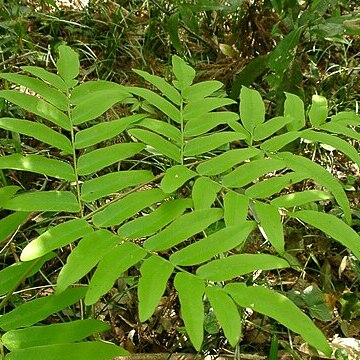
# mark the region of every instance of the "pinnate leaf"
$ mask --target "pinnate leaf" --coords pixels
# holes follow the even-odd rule
[[[275,133],[289,123],[291,120],[290,118],[282,116],[280,116],[271,119],[257,126],[254,131],[254,140],[257,141],[265,139],[269,137]]]
[[[300,97],[296,95],[289,93],[285,92],[286,99],[284,103],[284,116],[290,120],[290,123],[287,124],[287,130],[291,131],[295,131],[300,130],[305,126],[305,117],[304,104]]]
[[[172,193],[180,187],[187,181],[198,175],[197,173],[189,169],[183,165],[176,165],[167,169],[163,178],[160,185],[161,189],[166,193]]]
[[[246,219],[248,214],[249,198],[242,194],[230,190],[225,194],[224,199],[224,219],[226,227],[237,226],[243,223]]]
[[[317,190],[305,190],[305,191],[288,194],[278,197],[272,200],[271,204],[277,207],[291,207],[300,206],[311,202],[328,200],[332,198],[331,194],[323,191]]]
[[[50,72],[42,68],[34,66],[25,66],[21,67],[21,69],[26,71],[31,74],[37,77],[50,84],[57,89],[61,90],[62,92],[66,92],[67,90],[67,86],[64,81],[60,76]]]
[[[173,56],[172,57],[172,61],[173,71],[177,79],[176,81],[173,81],[174,85],[180,90],[182,91],[191,85],[195,77],[195,71],[191,66],[187,65],[185,61],[176,55],[175,55]]]
[[[181,93],[183,97],[190,102],[199,100],[211,95],[216,91],[223,87],[223,83],[219,81],[215,80],[208,80],[210,81],[205,81],[194,84],[184,89],[185,90]]]
[[[78,54],[72,49],[68,46],[64,45],[60,45],[58,48],[59,54],[59,58],[56,64],[57,69],[59,74],[66,83],[69,88],[74,84],[72,80],[78,76],[79,72],[80,63]]]
[[[217,194],[221,189],[221,185],[207,177],[200,177],[196,179],[196,180],[192,188],[192,197],[195,211],[198,210],[210,208],[214,202],[216,198]]]

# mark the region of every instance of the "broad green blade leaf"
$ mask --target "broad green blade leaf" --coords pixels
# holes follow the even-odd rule
[[[75,196],[71,192],[65,191],[36,191],[32,192],[28,192],[20,194],[5,202],[4,207],[5,209],[17,211],[53,211],[78,212],[80,211],[80,207]]]
[[[144,248],[150,251],[159,251],[166,250],[178,244],[196,234],[204,230],[213,223],[221,219],[223,214],[222,209],[212,208],[211,209],[199,210],[186,214],[178,218],[163,231],[151,237],[144,242]]]
[[[241,121],[243,125],[246,130],[253,134],[254,130],[258,125],[262,124],[265,120],[265,107],[264,103],[260,94],[257,90],[250,89],[244,86],[243,85],[240,94],[240,115]]]
[[[72,153],[72,148],[70,140],[65,136],[53,130],[47,126],[43,124],[32,121],[25,120],[21,119],[7,118],[0,118],[0,128],[10,131],[18,132],[18,133],[30,136],[45,143],[53,146],[70,154]]]
[[[331,194],[323,191],[317,190],[306,190],[301,192],[297,192],[281,196],[271,201],[271,204],[277,207],[294,207],[303,205],[311,202],[320,201],[324,201],[332,198]]]
[[[245,190],[246,195],[253,199],[263,199],[271,196],[279,192],[285,188],[301,181],[307,178],[307,174],[300,173],[296,172],[291,172],[284,175],[273,177],[262,181],[255,184]]]
[[[166,140],[162,137],[156,134],[146,130],[138,129],[133,129],[129,131],[130,134],[151,147],[161,154],[162,154],[169,158],[174,160],[179,163],[181,162],[180,154],[180,150],[177,146]]]
[[[239,133],[223,131],[218,133],[207,135],[202,137],[198,137],[188,141],[185,145],[184,150],[184,156],[193,156],[205,153],[218,148],[224,145],[237,140],[241,140],[246,139],[244,135]]]
[[[155,188],[147,190],[139,191],[131,194],[111,204],[103,210],[95,214],[92,219],[95,226],[100,227],[105,227],[117,225],[128,219],[136,214],[140,211],[152,205],[165,199],[167,196],[162,190]]]
[[[12,352],[6,356],[5,360],[37,360],[41,359],[54,360],[110,360],[118,356],[126,356],[130,354],[124,349],[113,344],[99,341],[94,341],[90,342],[85,342],[58,344],[39,346],[17,350]]]
[[[83,183],[81,189],[81,197],[83,201],[90,202],[96,200],[100,198],[120,191],[126,188],[137,185],[149,182],[155,177],[150,171],[146,170],[130,170],[128,171],[112,172],[99,177],[88,180]]]
[[[188,273],[178,272],[175,277],[174,284],[178,292],[181,308],[181,313],[185,326],[186,330],[195,349],[199,351],[201,347],[203,339],[203,332],[204,312],[203,297],[205,289],[204,281]]]
[[[67,92],[67,87],[64,81],[61,77],[42,68],[34,66],[22,66],[21,69],[26,71],[31,74],[39,78],[55,87],[63,92]]]
[[[59,54],[59,58],[55,65],[57,69],[59,74],[68,86],[71,87],[72,81],[74,79],[78,76],[79,72],[80,65],[79,58],[78,54],[72,49],[68,46],[64,45],[60,45],[58,48]]]
[[[171,103],[161,96],[150,90],[136,87],[128,87],[126,90],[135,95],[143,98],[150,103],[150,104],[158,109],[175,122],[180,123],[180,111]]]
[[[206,296],[208,298],[221,327],[222,327],[225,335],[229,342],[232,347],[235,347],[239,341],[241,333],[242,321],[237,307],[234,302],[224,290],[218,287],[214,286],[208,286],[205,291]]]
[[[138,238],[149,236],[153,234],[161,229],[172,221],[179,217],[187,208],[191,208],[193,204],[191,199],[174,199],[176,200],[167,201],[165,202],[155,210],[149,214],[145,216],[141,216],[136,219],[131,221],[120,227],[118,231],[118,235],[123,238],[137,239]]]
[[[55,106],[59,109],[63,111],[67,111],[68,107],[68,101],[66,96],[61,92],[49,86],[41,80],[27,76],[13,73],[1,73],[0,77],[6,79],[6,80],[23,86],[29,89],[34,91],[38,94],[48,102]]]
[[[94,145],[98,143],[112,138],[118,135],[126,129],[130,125],[137,122],[145,117],[147,115],[138,114],[107,122],[102,122],[78,132],[75,137],[75,148],[80,149],[85,148]]]
[[[2,90],[0,93],[0,97],[1,97],[28,111],[32,113],[48,120],[64,129],[69,131],[71,130],[71,126],[69,118],[62,112],[58,109],[49,103],[45,102],[45,101],[34,96],[19,92],[15,90]]]
[[[181,131],[174,126],[169,124],[169,123],[159,120],[152,119],[146,118],[138,123],[137,125],[138,125],[153,131],[179,144],[181,143]]]
[[[342,186],[336,178],[331,175],[328,171],[318,164],[313,162],[307,158],[289,153],[282,153],[278,156],[285,160],[287,167],[301,174],[307,174],[307,177],[312,179],[332,192],[337,202],[341,207],[344,213],[345,220],[349,225],[351,222],[351,213],[348,199],[344,190]]]
[[[148,320],[154,312],[160,301],[161,297],[165,291],[167,282],[174,269],[173,265],[166,260],[156,255],[153,255],[144,261],[140,269],[141,276],[139,280],[138,287],[139,311],[139,318],[141,322]]]
[[[73,249],[67,259],[66,263],[62,268],[57,279],[57,286],[56,293],[58,294],[64,291],[67,287],[76,282],[86,275],[90,270],[94,268],[101,259],[109,252],[113,250],[120,240],[120,239],[108,230],[101,229],[84,237],[80,240],[75,249]]]
[[[265,239],[269,241],[280,255],[283,255],[285,251],[284,248],[284,239],[283,226],[281,221],[281,217],[277,207],[269,204],[266,204],[262,202],[256,201],[253,206],[255,212],[254,216],[259,223],[260,229]]]
[[[29,212],[16,212],[6,216],[0,220],[0,243],[18,229],[18,227],[22,225],[26,220],[30,214]],[[0,287],[1,289],[1,284]]]
[[[296,131],[300,130],[305,127],[305,117],[304,104],[300,97],[296,95],[289,93],[285,92],[286,99],[284,103],[284,117],[288,118],[291,122],[287,124],[287,131]]]
[[[348,126],[360,126],[360,117],[356,112],[352,111],[343,111],[331,117],[331,123],[338,123],[339,125]]]
[[[96,333],[109,330],[109,325],[105,322],[93,319],[87,319],[83,320],[77,320],[66,323],[53,324],[44,326],[35,326],[28,328],[9,331],[2,336],[2,343],[10,351],[44,345],[61,344],[79,341],[84,339]]]
[[[88,175],[96,172],[104,168],[124,159],[131,157],[139,152],[144,148],[143,144],[135,143],[121,143],[112,145],[102,148],[94,150],[83,155],[79,157],[78,162],[78,175]]]
[[[43,256],[51,251],[62,247],[78,239],[91,233],[92,229],[86,221],[81,219],[74,219],[60,224],[53,227],[43,233],[38,237],[27,245],[22,252],[20,257],[22,261],[28,261]]]
[[[270,172],[276,171],[284,168],[286,165],[285,161],[274,159],[261,159],[259,160],[255,160],[240,166],[230,173],[224,176],[222,182],[224,186],[231,187],[242,187],[246,185],[264,175]]]
[[[181,101],[181,97],[178,91],[161,77],[150,74],[147,72],[135,69],[133,69],[133,71],[142,77],[147,81],[153,85],[162,92],[162,94],[166,96],[172,102],[177,105],[180,105]]]
[[[91,279],[85,299],[85,305],[91,305],[95,303],[104,295],[109,291],[115,282],[121,275],[124,272],[144,258],[148,254],[145,250],[138,246],[130,242],[126,242],[120,245],[119,245],[105,255],[99,263],[95,272]]]
[[[7,267],[0,271],[0,296],[4,295],[10,291],[15,287],[21,283],[24,279],[34,275],[34,274],[38,272],[45,262],[49,260],[56,255],[52,253],[49,253],[41,259],[34,260],[26,262],[17,262],[12,265]]]
[[[292,302],[285,296],[260,286],[256,287],[252,286],[248,287],[244,284],[233,284],[235,283],[226,285],[225,290],[241,307],[253,309],[255,311],[273,318],[291,330],[301,335],[308,343],[324,353],[328,356],[330,356],[332,352],[323,333],[315,326],[311,319],[307,316]]]
[[[0,188],[0,208],[2,208],[4,203],[8,200],[12,198],[21,188],[18,186],[12,185],[8,185],[10,186],[5,186]]]
[[[218,282],[219,281],[225,281],[259,270],[268,270],[285,268],[289,267],[289,263],[283,259],[272,255],[264,254],[238,254],[236,255],[232,255],[226,258],[214,260],[198,268],[196,274],[200,277],[206,280]]]
[[[184,133],[185,136],[190,137],[202,135],[214,128],[222,124],[226,124],[230,122],[235,122],[239,119],[239,115],[233,112],[226,111],[218,112],[213,112],[205,114],[190,120],[186,123]]]
[[[78,103],[72,112],[72,119],[74,125],[78,125],[97,118],[112,107],[113,105],[126,99],[130,97],[128,93],[123,90],[102,90],[90,94],[86,96],[83,100],[78,102]]]
[[[257,141],[265,139],[276,133],[279,130],[289,123],[292,120],[288,117],[280,116],[271,119],[257,126],[254,131],[254,135],[253,137],[255,141]]]
[[[344,125],[340,122],[331,121],[331,122],[323,124],[318,128],[337,134],[340,134],[356,140],[360,142],[360,133],[351,129],[350,129]]]
[[[71,165],[62,161],[45,157],[40,155],[32,155],[24,156],[20,154],[16,153],[11,155],[5,156],[0,157],[0,169],[12,169],[32,172],[70,181],[75,181],[75,176],[73,168]]]
[[[329,145],[333,147],[339,151],[343,152],[347,157],[360,166],[360,157],[358,152],[351,144],[344,140],[332,135],[314,131],[310,130],[306,130],[302,132],[301,137],[311,141],[321,142],[321,143]]]
[[[209,80],[211,81],[205,81],[198,83],[192,85],[186,88],[182,93],[183,98],[185,98],[188,102],[192,102],[200,100],[206,97],[211,95],[216,91],[223,87],[224,85],[222,82],[214,80]]]
[[[260,146],[261,149],[267,152],[275,152],[280,150],[285,146],[293,141],[297,139],[301,136],[301,132],[297,131],[290,131],[288,132],[271,138],[262,143]]]
[[[196,265],[204,262],[219,254],[230,250],[242,244],[247,238],[251,231],[255,228],[256,224],[250,221],[236,226],[226,227],[200,240],[199,240],[176,252],[170,256],[170,260],[174,265],[187,266]]]
[[[298,211],[293,213],[289,213],[290,216],[297,218],[305,222],[310,225],[319,229],[351,250],[358,259],[360,259],[360,236],[348,225],[334,215],[324,213],[311,210],[304,210],[302,211]]]
[[[234,191],[229,190],[224,197],[224,220],[227,227],[237,226],[244,223],[248,216],[249,198],[246,196],[241,194]]]
[[[312,98],[312,104],[309,113],[309,118],[311,123],[313,127],[316,127],[320,125],[326,121],[328,114],[328,107],[327,100],[325,97],[317,95],[313,95]]]
[[[183,116],[185,121],[189,121],[209,113],[210,111],[229,105],[236,103],[234,100],[227,98],[204,98],[206,99],[201,99],[195,102],[191,102],[185,106]]]
[[[174,85],[181,91],[185,90],[185,89],[191,85],[195,77],[195,71],[191,66],[187,65],[185,61],[176,55],[172,56],[172,61],[173,71],[177,79],[177,81],[173,81]]]
[[[176,165],[167,169],[163,178],[160,185],[161,189],[166,193],[171,193],[173,192],[183,185],[189,180],[198,175],[197,173],[189,169],[183,165]]]
[[[261,153],[258,149],[249,147],[244,149],[236,149],[227,151],[222,154],[200,164],[196,169],[199,174],[204,175],[217,175],[222,173],[228,170],[233,167],[233,166],[258,155]]]
[[[22,327],[27,327],[45,319],[50,315],[67,307],[75,303],[86,295],[86,287],[79,287],[77,288],[70,288],[58,295],[51,295],[33,300],[32,300],[17,307],[13,310],[0,317],[0,328],[6,331],[16,329]]]
[[[221,185],[207,177],[199,177],[195,182],[192,188],[192,197],[195,210],[207,209],[211,207],[217,197],[217,193],[222,189]]]

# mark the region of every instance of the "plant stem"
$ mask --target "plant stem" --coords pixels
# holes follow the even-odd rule
[[[180,117],[181,135],[181,146],[180,151],[181,165],[183,165],[184,161],[184,126],[183,109],[183,99],[181,96],[180,109]]]

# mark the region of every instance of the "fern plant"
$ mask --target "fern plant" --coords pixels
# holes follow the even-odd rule
[[[253,282],[248,275],[257,270],[283,269],[290,266],[291,257],[285,250],[284,219],[292,218],[319,229],[346,247],[360,259],[359,236],[351,227],[351,209],[342,186],[327,170],[303,156],[282,151],[283,147],[297,139],[329,144],[359,164],[360,158],[354,147],[340,136],[359,140],[359,134],[354,130],[360,119],[353,113],[340,113],[328,119],[326,98],[314,95],[307,122],[303,102],[295,95],[287,94],[284,115],[265,121],[265,107],[259,92],[243,87],[240,96],[240,114],[223,109],[235,102],[218,93],[223,84],[215,80],[193,83],[196,71],[175,55],[172,59],[174,77],[172,84],[159,77],[137,70],[138,74],[162,93],[139,87],[126,87],[106,81],[90,81],[80,84],[76,79],[79,73],[78,55],[68,46],[60,46],[56,75],[38,67],[27,66],[22,69],[31,75],[1,74],[2,78],[20,86],[20,90],[2,90],[0,97],[36,116],[36,120],[0,118],[0,128],[39,140],[52,148],[51,153],[25,154],[17,153],[0,157],[0,168],[31,172],[58,180],[57,190],[26,189],[13,185],[0,187],[0,205],[7,216],[0,220],[0,240],[4,241],[35,213],[54,213],[56,221],[30,240],[21,253],[21,261],[0,271],[0,295],[4,295],[0,308],[4,308],[12,293],[30,276],[36,273],[44,263],[56,255],[52,251],[76,243],[59,274],[53,295],[29,301],[0,316],[0,327],[4,333],[1,341],[10,352],[4,357],[9,360],[42,358],[51,359],[108,359],[128,353],[116,345],[98,341],[82,341],[90,335],[107,329],[107,325],[95,319],[85,319],[59,324],[38,326],[47,317],[81,300],[89,307],[107,293],[121,274],[133,266],[139,266],[140,276],[137,287],[139,303],[139,318],[143,323],[152,316],[170,280],[179,294],[182,318],[194,349],[200,350],[203,342],[204,300],[209,301],[229,343],[235,347],[241,337],[242,309],[248,308],[272,318],[300,335],[311,345],[330,356],[331,350],[323,334],[303,312],[284,295]],[[151,111],[101,123],[97,119],[116,103],[133,103],[133,109],[147,109]],[[144,170],[141,166],[106,172],[114,164],[145,156],[163,169]],[[266,253],[247,254],[240,251],[252,232],[259,232],[268,246]],[[342,219],[328,213],[306,209],[306,204],[319,201],[335,201],[342,210]],[[318,189],[295,192],[285,191],[289,186],[310,178]],[[128,141],[105,143],[124,132],[128,134]],[[93,272],[88,285],[80,284],[80,279]]]

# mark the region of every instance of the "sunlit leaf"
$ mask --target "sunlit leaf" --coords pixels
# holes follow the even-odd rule
[[[13,197],[21,188],[21,187],[13,185],[7,185],[9,186],[4,186],[0,188],[0,208],[2,208],[4,203]]]
[[[147,118],[145,119],[140,121],[137,125],[144,127],[153,131],[179,144],[181,143],[181,131],[176,127],[166,122],[159,120],[151,119]]]
[[[160,185],[161,189],[166,193],[172,193],[180,187],[186,182],[196,176],[197,176],[197,173],[189,169],[183,165],[176,165],[167,169],[163,178]]]
[[[192,197],[195,210],[206,209],[211,207],[215,200],[218,192],[221,190],[221,185],[207,177],[198,177],[195,181],[192,187]]]
[[[310,202],[319,201],[323,201],[328,200],[332,198],[331,194],[323,191],[317,190],[304,190],[306,191],[297,192],[284,195],[272,200],[271,204],[278,207],[291,207],[300,206],[306,204]]]
[[[64,92],[68,91],[67,90],[67,86],[64,81],[61,77],[42,68],[34,66],[22,66],[21,69],[26,71],[31,74],[37,77],[50,84],[56,88]]]
[[[257,126],[254,131],[254,140],[257,141],[262,140],[269,137],[274,134],[290,122],[291,120],[290,118],[282,116],[280,116],[271,119]]]
[[[283,147],[297,139],[301,136],[301,132],[297,131],[289,131],[289,132],[279,135],[273,137],[267,140],[260,145],[260,148],[265,151],[269,152],[273,152],[281,150]]]
[[[73,49],[68,46],[64,45],[60,45],[58,48],[59,55],[59,59],[57,60],[56,65],[58,72],[69,88],[73,84],[73,80],[78,76],[80,67],[79,56]]]
[[[239,224],[243,224],[246,219],[248,215],[249,198],[242,194],[229,190],[224,197],[224,219],[226,226],[230,227],[231,226],[238,226]]]
[[[223,87],[225,85],[221,82],[216,80],[208,80],[210,81],[205,81],[194,84],[188,87],[182,92],[182,96],[190,102],[196,101],[204,98],[211,95],[216,91]]]
[[[185,61],[175,54],[173,57],[172,55],[172,63],[173,71],[177,79],[176,81],[173,81],[174,85],[181,91],[185,89],[191,85],[195,77],[195,71],[191,66],[187,65]]]
[[[236,103],[234,100],[227,98],[219,98],[215,97],[213,98],[209,98],[201,99],[195,102],[191,102],[185,106],[183,115],[185,121],[189,121],[198,117],[203,116],[213,110],[229,105]]]
[[[284,105],[284,116],[290,120],[290,122],[287,126],[287,131],[294,131],[301,130],[305,125],[305,115],[304,104],[300,97],[297,96],[297,95],[285,92],[286,98]]]
[[[325,97],[317,95],[313,95],[312,98],[312,104],[309,111],[309,118],[312,125],[312,126],[316,127],[320,125],[326,121],[328,114],[328,107],[327,100]]]

